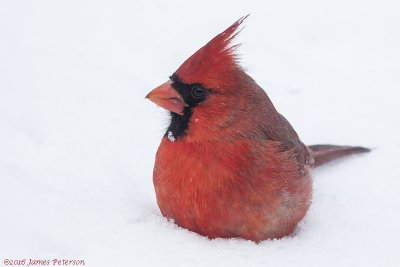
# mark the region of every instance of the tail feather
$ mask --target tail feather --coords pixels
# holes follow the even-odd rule
[[[322,145],[312,145],[308,147],[314,152],[314,155],[315,167],[317,167],[326,163],[333,160],[346,156],[354,154],[361,153],[370,152],[370,149],[362,147],[343,146],[331,145],[324,144]]]

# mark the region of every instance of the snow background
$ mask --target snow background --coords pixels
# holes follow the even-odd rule
[[[203,1],[196,3],[185,1],[22,1],[0,0],[0,267],[5,259],[83,259],[88,266],[400,266],[400,207],[399,116],[400,30],[399,1]],[[258,244],[240,239],[211,240],[179,228],[162,217],[156,204],[152,181],[152,171],[155,153],[168,122],[166,112],[143,98],[149,91],[167,79],[187,57],[247,12],[251,14],[236,42],[244,43],[239,50],[245,69],[267,92],[277,108],[292,124],[306,145],[322,143],[360,145],[375,148],[372,153],[334,162],[314,171],[314,194],[312,206],[293,236]]]

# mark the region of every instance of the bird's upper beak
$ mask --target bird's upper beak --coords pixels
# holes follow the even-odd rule
[[[170,111],[178,114],[183,115],[183,111],[185,106],[188,106],[183,100],[182,96],[171,86],[172,83],[173,82],[169,81],[162,84],[153,90],[148,94],[146,95],[146,99],[147,98],[159,106],[164,108]]]

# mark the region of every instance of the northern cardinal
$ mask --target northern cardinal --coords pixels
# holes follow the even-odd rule
[[[158,206],[165,217],[173,219],[176,224],[210,238],[224,238],[239,237],[257,242],[267,239],[282,237],[291,233],[296,225],[305,215],[310,205],[312,190],[311,168],[345,155],[370,151],[362,147],[324,145],[306,146],[301,142],[297,134],[288,121],[278,113],[263,89],[239,66],[235,52],[237,45],[231,45],[231,41],[235,38],[239,26],[247,16],[240,19],[201,48],[185,61],[172,75],[169,80],[149,93],[146,97],[158,105],[170,111],[170,124],[157,151],[153,177]]]

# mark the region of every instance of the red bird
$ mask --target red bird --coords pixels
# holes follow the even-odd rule
[[[238,27],[246,17],[243,17],[214,38],[185,61],[170,78],[170,80],[150,92],[146,97],[160,106],[170,111],[171,121],[166,133],[158,149],[154,168],[153,177],[158,206],[165,217],[173,219],[176,224],[210,238],[223,238],[240,237],[258,242],[262,240],[282,237],[291,233],[296,225],[305,215],[310,205],[312,193],[312,180],[310,176],[310,168],[345,155],[369,151],[367,148],[327,145],[305,146],[300,140],[297,134],[290,124],[275,108],[265,92],[238,64],[235,52],[237,45],[231,45],[231,41],[236,37]]]

